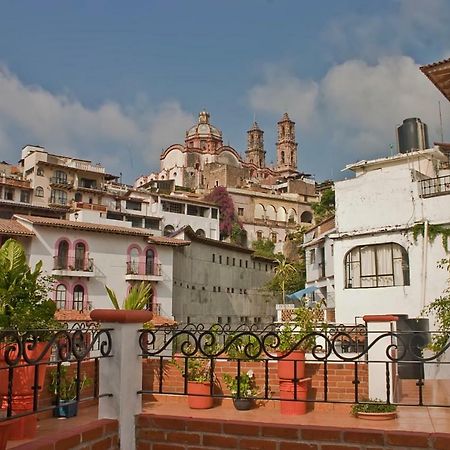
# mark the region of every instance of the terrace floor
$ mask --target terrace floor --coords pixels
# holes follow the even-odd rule
[[[296,424],[329,426],[347,429],[351,428],[389,430],[450,433],[450,408],[424,407],[398,407],[398,419],[387,421],[372,421],[357,419],[349,414],[350,405],[316,404],[314,410],[300,416],[281,415],[278,410],[278,401],[271,401],[257,408],[247,411],[236,411],[229,399],[223,400],[222,404],[207,410],[193,410],[188,408],[186,397],[166,396],[160,401],[145,402],[143,406],[143,412],[151,415],[160,416],[203,418],[261,423],[294,425]],[[53,433],[64,431],[91,422],[97,418],[97,406],[82,407],[77,417],[69,419],[43,418],[39,421],[37,437],[49,436]],[[13,449],[21,444],[30,441],[9,441],[6,449]]]

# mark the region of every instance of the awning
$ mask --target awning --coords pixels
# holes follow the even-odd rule
[[[319,289],[317,286],[310,286],[308,287],[291,294],[286,296],[286,298],[292,301],[299,300],[306,295],[314,292]]]

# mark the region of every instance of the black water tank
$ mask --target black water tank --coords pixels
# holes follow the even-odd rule
[[[404,120],[402,125],[397,127],[397,135],[399,151],[401,153],[406,153],[417,150],[429,148],[428,143],[428,138],[427,125],[418,118],[409,118]]]
[[[404,316],[399,318],[397,325],[397,330],[400,336],[398,340],[398,357],[402,360],[411,362],[398,362],[398,374],[400,379],[423,379],[424,375],[423,362],[414,363],[413,361],[417,361],[418,357],[422,357],[422,349],[430,343],[429,323],[429,319],[424,318],[416,319],[410,319]]]

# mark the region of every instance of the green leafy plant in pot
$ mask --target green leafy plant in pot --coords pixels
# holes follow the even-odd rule
[[[379,399],[372,399],[368,398],[363,400],[359,403],[353,404],[351,410],[351,414],[356,417],[365,419],[370,420],[388,420],[396,418],[397,414],[397,405],[389,404]]]
[[[70,362],[65,361],[60,364],[60,373],[58,377],[58,370],[54,369],[51,373],[50,380],[48,387],[48,391],[56,396],[59,394],[60,404],[55,407],[54,412],[54,416],[59,417],[64,417],[69,418],[77,415],[78,407],[78,402],[76,401],[77,391],[77,379],[76,374],[69,375],[70,367]],[[84,373],[79,383],[79,392],[88,387],[92,384],[92,379],[90,378]]]
[[[16,339],[25,340],[23,348],[29,358],[40,362],[38,372],[39,380],[45,380],[46,366],[45,362],[49,360],[51,349],[48,340],[52,333],[49,331],[59,328],[59,324],[54,318],[56,305],[49,297],[53,280],[43,275],[41,260],[32,269],[27,262],[24,247],[17,240],[9,239],[0,247],[0,366],[6,367],[7,363],[5,359],[7,353],[10,359],[17,359],[17,364],[24,365],[24,360],[18,355],[19,347]],[[15,368],[13,372],[12,395],[12,409],[14,413],[32,410],[34,393],[32,389],[35,372],[33,364],[25,367]],[[24,426],[17,426],[14,438],[18,439],[26,437],[33,433],[37,424],[35,416],[28,416],[23,418]],[[2,404],[2,409],[6,407],[8,391],[8,370],[0,370],[0,397]]]
[[[213,398],[211,395],[211,364],[209,359],[202,356],[198,353],[194,354],[194,355],[187,357],[187,364],[183,364],[174,358],[173,362],[187,380],[188,405],[192,409],[207,409],[213,407]]]
[[[305,375],[305,353],[314,347],[316,340],[313,334],[320,325],[323,314],[322,307],[322,303],[316,303],[310,308],[306,303],[306,299],[303,299],[298,307],[294,311],[294,318],[292,322],[286,323],[280,327],[279,334],[278,356],[282,358],[278,362],[278,375],[280,379],[302,379]]]
[[[254,405],[255,399],[259,394],[259,390],[255,378],[253,370],[250,369],[245,373],[238,376],[233,376],[227,373],[223,373],[223,379],[233,398],[233,402],[236,409],[241,410],[246,410],[251,409]]]

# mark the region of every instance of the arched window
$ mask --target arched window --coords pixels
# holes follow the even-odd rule
[[[68,267],[68,261],[69,245],[68,241],[64,240],[63,240],[59,242],[58,249],[56,265],[55,269],[58,270],[67,269]]]
[[[284,222],[286,222],[287,218],[287,213],[285,208],[283,207],[279,207],[277,211],[277,221]]]
[[[146,275],[153,275],[155,272],[155,258],[154,251],[151,249],[147,249],[145,257],[145,261]]]
[[[206,234],[204,230],[199,228],[200,229],[195,230],[197,231],[195,232],[197,236],[202,237],[206,237]]]
[[[37,176],[43,176],[45,175],[43,169],[39,167],[37,170]]]
[[[284,164],[285,162],[285,155],[284,151],[281,151],[281,164]]]
[[[274,222],[277,218],[276,210],[274,206],[272,205],[268,205],[266,208],[266,218],[269,220],[274,220]]]
[[[301,214],[300,222],[301,221],[303,223],[311,223],[313,217],[311,212],[307,211],[306,211]]]
[[[164,236],[168,236],[172,234],[175,230],[173,226],[171,225],[166,225],[164,228]]]
[[[76,285],[73,290],[73,309],[75,310],[82,311],[84,306],[84,298],[85,294],[84,287],[80,285]]]
[[[65,309],[66,305],[67,291],[66,285],[60,284],[56,287],[55,294],[55,301],[57,309]]]
[[[264,219],[265,217],[265,209],[263,205],[261,204],[256,204],[255,209],[255,219]]]
[[[44,190],[41,186],[37,186],[35,189],[35,196],[38,197],[44,197]]]
[[[139,258],[140,252],[138,248],[134,247],[130,249],[129,254],[129,261],[127,265],[127,273],[130,274],[139,274]]]
[[[361,246],[355,247],[348,252],[345,257],[346,288],[371,288],[395,286],[406,286],[410,284],[408,254],[405,248],[395,243],[388,243],[384,244],[380,244]]]
[[[66,184],[67,182],[67,175],[64,171],[58,170],[56,170],[55,173],[55,177],[54,182],[58,184]]]
[[[288,218],[288,222],[291,223],[296,223],[297,221],[296,216],[297,218],[297,214],[295,209],[290,209],[289,211]]]
[[[86,247],[84,243],[80,242],[77,242],[75,246],[75,260],[74,262],[75,270],[86,270],[87,265],[86,262]]]

